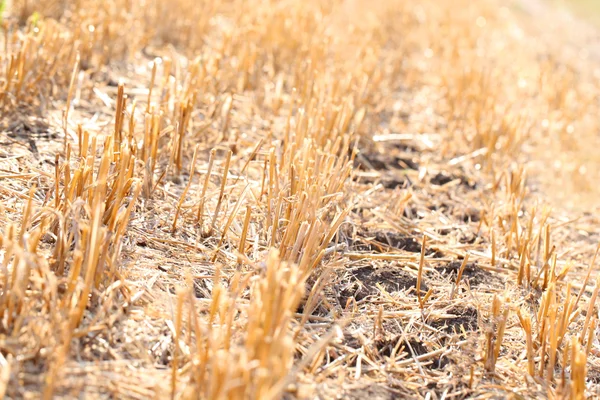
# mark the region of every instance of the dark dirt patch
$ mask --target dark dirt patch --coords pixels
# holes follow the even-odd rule
[[[427,367],[430,369],[443,369],[449,364],[454,361],[443,355],[442,355],[437,358],[432,359],[430,364]]]
[[[207,285],[207,283],[205,279],[194,279],[194,293],[196,298],[211,298],[212,294],[212,288]]]
[[[374,233],[374,240],[389,247],[396,249],[403,250],[410,252],[419,253],[421,252],[421,243],[414,238],[393,232],[378,231]]]
[[[374,233],[374,240],[379,243],[385,246],[383,250],[395,249],[402,250],[414,253],[421,253],[421,242],[413,237],[404,235],[394,232],[379,231]],[[430,248],[426,248],[425,255],[428,256],[442,257],[443,253]]]
[[[436,230],[437,234],[442,236],[446,236],[453,232],[454,231],[450,228],[436,228]]]
[[[442,186],[451,182],[455,180],[460,180],[460,185],[466,186],[470,189],[474,189],[478,186],[474,181],[470,180],[466,177],[448,173],[448,172],[444,171],[440,172],[430,179],[430,183],[434,185]]]
[[[435,203],[427,206],[427,210],[428,209],[432,211],[436,211],[445,214],[448,212],[448,206],[445,204],[435,204]]]
[[[458,219],[466,223],[473,222],[479,222],[481,219],[481,214],[480,210],[477,209],[472,207],[466,207],[462,209],[461,209],[457,212],[455,214]]]
[[[415,157],[409,155],[401,156],[394,156],[382,153],[361,153],[355,160],[355,168],[363,170],[390,171],[381,175],[381,184],[388,189],[394,189],[399,187],[404,188],[411,186],[411,182],[408,176],[401,171],[414,170],[418,170],[419,166]],[[368,183],[373,180],[367,178],[366,181]]]
[[[349,246],[351,250],[356,251],[383,252],[391,248],[406,251],[419,253],[421,249],[421,244],[413,238],[391,231],[386,231],[368,232],[364,231],[351,238],[346,236],[346,242]]]
[[[411,182],[409,178],[405,174],[398,173],[391,177],[388,176],[382,179],[381,183],[385,189],[393,189],[400,188],[405,189],[411,186]]]
[[[345,345],[353,349],[357,349],[361,347],[361,343],[359,339],[353,334],[349,332],[344,332],[344,337],[343,341],[344,345]]]
[[[447,333],[461,333],[463,329],[468,332],[477,330],[478,320],[478,311],[474,308],[471,307],[467,308],[462,308],[451,309],[448,313],[456,316],[453,318],[449,318],[439,319],[431,322],[430,325]]]
[[[392,355],[393,349],[397,346],[400,336],[395,336],[390,338],[385,338],[379,339],[374,342],[374,346],[380,356],[390,357]],[[404,339],[402,344],[399,347],[397,354],[403,351],[411,355],[414,353],[414,356],[419,356],[427,353],[428,351],[425,345],[416,339],[412,339],[408,340]]]
[[[472,244],[476,242],[477,240],[477,235],[471,232],[462,232],[458,237],[459,242],[463,244]]]
[[[456,178],[444,172],[441,172],[437,174],[432,178],[431,178],[430,182],[435,185],[440,185],[438,186],[444,185],[454,180]]]
[[[402,215],[404,217],[414,221],[417,221],[423,219],[424,217],[422,214],[418,213],[417,209],[415,207],[411,207],[407,206],[404,210]]]
[[[361,153],[360,156],[355,159],[355,167],[365,170],[371,168],[375,170],[393,170],[397,169],[412,170],[416,170],[420,167],[413,157],[392,156],[388,154],[380,153]]]
[[[462,280],[467,279],[472,286],[479,286],[483,284],[489,284],[498,281],[498,277],[495,276],[490,272],[480,268],[476,262],[468,262],[462,276]],[[442,274],[451,278],[451,280],[455,280],[462,263],[461,261],[453,261],[437,268]]]
[[[378,285],[390,293],[406,290],[416,287],[417,279],[411,274],[400,269],[386,268],[376,269],[370,266],[366,266],[352,271],[352,281],[340,290],[340,304],[344,307],[347,303],[348,299],[354,298],[357,302],[371,295],[375,295],[379,293]],[[428,287],[422,281],[421,286],[421,292],[428,292]]]
[[[600,369],[591,366],[588,371],[587,378],[587,379],[595,384],[599,384],[600,382]]]

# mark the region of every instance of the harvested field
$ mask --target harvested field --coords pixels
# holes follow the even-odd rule
[[[0,397],[12,399],[167,399],[402,399],[524,398],[579,399],[600,397],[599,290],[600,206],[599,100],[600,52],[597,27],[539,0],[423,0],[333,0],[153,0],[0,0],[0,377]]]

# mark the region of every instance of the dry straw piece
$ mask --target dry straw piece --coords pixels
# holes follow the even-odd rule
[[[95,1],[13,0],[0,19],[0,395],[8,398],[253,399],[304,398],[466,398],[471,397],[582,398],[598,396],[598,338],[597,215],[559,209],[551,212],[545,197],[528,179],[550,185],[534,161],[562,160],[593,139],[587,135],[574,144],[574,130],[595,132],[597,80],[586,64],[520,34],[517,25],[536,33],[535,24],[497,1],[308,1],[120,0]]]

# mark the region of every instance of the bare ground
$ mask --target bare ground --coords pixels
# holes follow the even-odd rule
[[[594,398],[600,393],[600,349],[597,338],[597,266],[588,267],[600,238],[598,219],[597,93],[596,29],[536,1],[506,4],[494,1],[361,2],[225,2],[157,1],[155,5],[114,0],[100,6],[94,2],[17,1],[9,7],[2,35],[2,131],[0,139],[1,270],[0,391],[10,398],[382,398]]]

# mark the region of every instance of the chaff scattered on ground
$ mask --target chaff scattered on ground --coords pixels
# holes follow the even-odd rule
[[[600,395],[597,298],[600,286],[594,254],[600,240],[597,211],[580,213],[592,196],[584,194],[596,175],[595,138],[598,84],[592,68],[557,45],[537,40],[541,33],[522,8],[509,8],[499,1],[318,1],[112,0],[102,1],[13,0],[2,18],[0,73],[0,394],[12,398],[316,398],[465,398],[469,397],[582,398]],[[549,210],[551,203],[580,205]],[[564,194],[548,196],[558,186]]]

